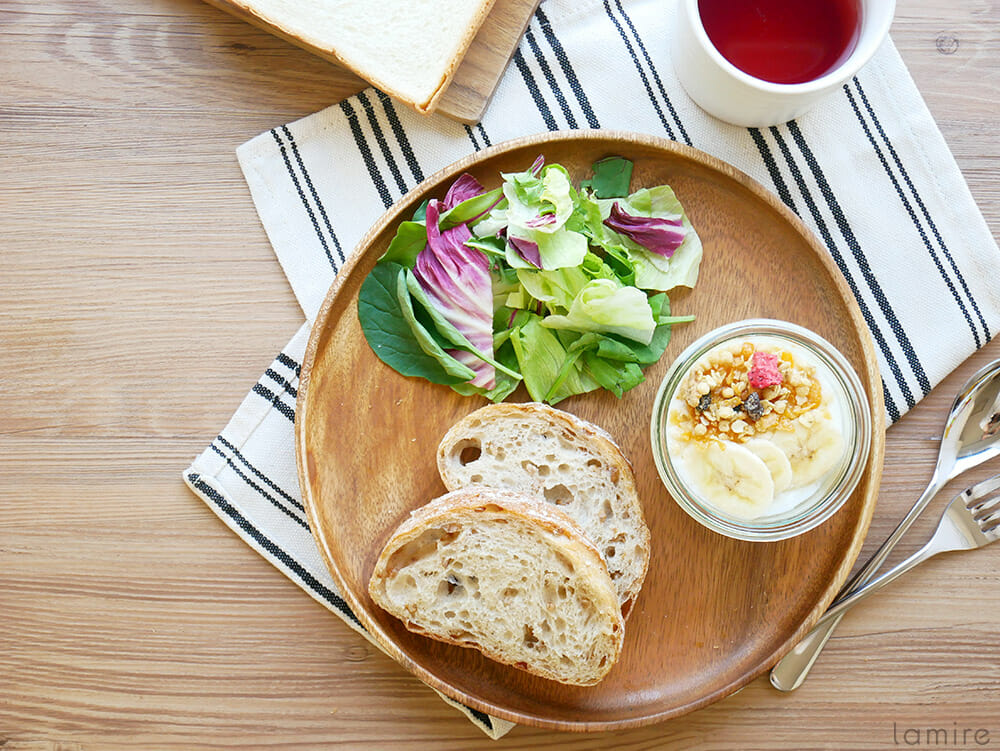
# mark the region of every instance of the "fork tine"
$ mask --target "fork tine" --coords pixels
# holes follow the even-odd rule
[[[962,493],[966,498],[966,507],[973,508],[992,497],[1000,490],[1000,473],[969,487]]]
[[[1000,495],[999,495],[967,508],[972,512],[973,519],[979,521],[997,512],[1000,508]]]
[[[985,524],[981,523],[980,530],[984,535],[992,541],[1000,540],[1000,514],[994,518],[989,519]]]
[[[995,508],[992,512],[980,519],[975,519],[979,524],[979,529],[985,534],[995,531],[1000,525],[1000,508]]]

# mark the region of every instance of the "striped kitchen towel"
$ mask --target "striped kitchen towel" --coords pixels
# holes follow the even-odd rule
[[[995,283],[1000,253],[951,155],[891,41],[886,42],[869,65],[835,95],[795,122],[765,129],[731,127],[702,113],[678,85],[669,62],[670,8],[669,0],[547,0],[536,14],[482,122],[470,127],[439,117],[419,117],[372,88],[309,117],[263,134],[240,147],[237,153],[263,224],[307,321],[264,373],[222,432],[186,472],[187,482],[235,532],[351,627],[362,630],[338,594],[310,537],[297,486],[292,429],[299,370],[310,324],[330,284],[362,235],[387,207],[430,174],[462,156],[515,136],[555,129],[606,128],[647,132],[691,145],[731,163],[774,191],[821,239],[855,295],[872,333],[881,371],[888,419],[894,423],[972,352],[990,340],[1000,326],[1000,287]],[[511,724],[461,707],[492,738],[504,734]]]

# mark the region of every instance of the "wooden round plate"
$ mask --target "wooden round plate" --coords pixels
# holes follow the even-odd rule
[[[519,723],[564,730],[608,730],[648,724],[695,710],[735,691],[766,671],[807,631],[832,600],[856,559],[871,517],[883,462],[884,426],[880,379],[868,331],[847,286],[815,237],[778,199],[740,171],[699,151],[651,136],[597,130],[551,133],[504,143],[463,159],[429,178],[388,211],[365,236],[350,265],[341,270],[316,320],[303,365],[297,406],[296,443],[300,482],[312,531],[337,585],[356,616],[388,654],[435,689],[474,708]],[[359,287],[397,229],[426,197],[442,197],[453,179],[468,171],[488,187],[499,185],[499,173],[526,169],[538,155],[567,167],[575,181],[587,175],[594,160],[617,154],[635,161],[632,188],[670,183],[705,245],[698,286],[671,294],[672,311],[697,316],[695,322],[674,327],[673,340],[661,361],[646,371],[646,381],[618,399],[605,391],[571,398],[557,405],[609,430],[632,461],[652,540],[652,557],[644,588],[627,623],[623,657],[603,682],[593,687],[568,687],[489,660],[474,650],[451,646],[414,634],[371,602],[366,586],[384,541],[409,512],[445,491],[434,462],[438,441],[456,420],[485,403],[419,379],[402,377],[375,358],[360,329],[356,308]],[[753,316],[791,320],[824,336],[844,353],[864,383],[875,423],[871,456],[856,493],[830,521],[803,536],[779,542],[755,543],[725,538],[700,526],[674,503],[659,479],[653,462],[649,432],[651,405],[660,380],[676,355],[699,335],[722,324]],[[522,387],[512,398],[526,399]]]

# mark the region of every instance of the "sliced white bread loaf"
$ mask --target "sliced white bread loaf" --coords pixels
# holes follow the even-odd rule
[[[593,685],[606,676],[620,656],[625,628],[616,593],[600,553],[567,515],[554,508],[511,492],[477,486],[451,492],[414,511],[393,533],[378,558],[368,588],[377,605],[404,621],[407,629],[448,643],[475,648],[490,658],[566,684]]]
[[[431,111],[448,84],[495,0],[208,0],[213,3],[306,48],[343,65],[385,92],[423,112]]]
[[[617,589],[623,612],[627,617],[641,588],[647,570],[650,553],[650,533],[646,525],[630,462],[608,433],[596,425],[568,413],[540,403],[498,403],[473,411],[450,428],[438,446],[438,469],[448,490],[478,484],[518,491],[539,498],[565,512],[579,524],[601,552]]]

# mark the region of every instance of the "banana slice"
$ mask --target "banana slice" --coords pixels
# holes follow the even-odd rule
[[[790,462],[786,454],[771,441],[760,438],[755,438],[742,443],[746,448],[763,460],[771,474],[775,493],[779,493],[789,488],[792,482],[793,474]]]
[[[840,432],[834,428],[824,414],[820,414],[820,410],[814,410],[804,414],[793,422],[794,427],[792,431],[777,431],[767,437],[787,456],[792,472],[790,488],[796,488],[809,485],[817,481],[840,461],[843,455],[844,443]]]
[[[744,519],[755,518],[765,513],[774,500],[774,482],[766,464],[762,459],[740,444],[728,443],[713,442],[692,445],[686,453],[685,464],[689,471],[691,483],[706,502],[728,515]]]

